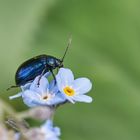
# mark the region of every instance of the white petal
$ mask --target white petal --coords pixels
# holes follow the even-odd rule
[[[40,127],[47,130],[48,129],[52,129],[53,128],[53,124],[52,120],[48,120]]]
[[[84,95],[76,95],[78,96],[74,96],[73,98],[75,101],[82,102],[91,103],[92,102],[92,98],[90,96]]]
[[[63,93],[62,95],[59,91],[54,97],[55,98],[53,98],[49,101],[47,102],[50,102],[50,105],[56,105],[64,103],[66,100],[66,99],[63,95]]]
[[[30,88],[31,84],[32,83],[28,83],[23,86],[21,86],[21,90],[24,91]]]
[[[32,83],[30,87],[30,90],[35,91],[35,92],[43,93],[46,92],[48,90],[48,86],[49,86],[48,80],[44,76],[41,77],[40,81],[39,80],[40,77],[38,75]],[[38,83],[39,82],[39,83]]]
[[[72,71],[69,69],[64,68],[60,68],[60,69],[57,75],[56,74],[56,78],[58,89],[62,92],[63,92],[63,88],[66,86],[72,86],[72,85],[74,81],[74,77]]]
[[[67,98],[67,100],[73,104],[75,104],[75,101],[71,98]]]
[[[60,136],[61,132],[60,133],[60,128],[56,127],[53,127],[53,123],[52,120],[47,120],[44,125],[41,126],[42,131],[46,134],[46,138],[45,136],[46,140],[59,140],[58,136]]]
[[[46,72],[43,76],[47,78],[51,75],[51,72]]]
[[[49,85],[49,89],[51,89],[56,85],[55,80],[52,80]]]
[[[57,79],[56,79],[58,83],[60,79],[61,83],[65,86],[68,85],[72,85],[72,84],[74,80],[74,76],[71,70],[69,69],[64,68],[60,68],[60,69],[57,75],[56,76]]]
[[[74,104],[75,104],[75,101],[73,100],[73,96],[67,96],[64,92],[60,93],[63,95],[65,99],[66,99],[70,102]]]
[[[75,91],[79,94],[84,94],[90,91],[92,87],[92,85],[91,81],[87,78],[79,78],[75,80],[74,81],[73,87]]]
[[[10,100],[17,98],[22,96],[22,92],[21,92],[17,94],[9,97]]]
[[[39,88],[42,92],[46,92],[48,90],[49,84],[48,80],[43,76],[42,76],[39,83]]]
[[[20,140],[21,134],[18,132],[17,131],[14,135],[14,139],[16,140]]]
[[[40,99],[40,98],[39,94],[35,92],[30,90],[25,90],[27,91],[24,91],[22,95],[23,101],[26,105],[30,107],[34,107],[38,105],[38,104],[33,103],[36,101],[39,101]]]
[[[58,92],[59,91],[56,83],[55,80],[52,80],[49,85],[49,93],[53,93],[57,94]]]
[[[36,91],[36,88],[38,88],[38,84],[39,76],[37,76],[31,84],[30,89],[30,90],[35,91]]]
[[[59,127],[54,127],[54,131],[57,136],[60,136],[61,135],[61,131]]]

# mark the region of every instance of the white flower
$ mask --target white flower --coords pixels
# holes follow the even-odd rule
[[[60,130],[60,128],[58,127],[53,127],[53,123],[52,120],[47,120],[44,125],[41,126],[41,129],[44,134],[45,132],[45,137],[46,139],[44,140],[59,140],[59,138],[57,138],[61,135]]]
[[[53,126],[53,124],[52,120],[47,120],[43,125],[38,128],[37,127],[29,129],[29,130],[23,133],[24,138],[28,140],[60,140],[59,137],[61,133],[60,132],[60,128],[56,127]],[[19,139],[22,139],[22,135],[18,135],[20,136]]]
[[[66,99],[73,103],[77,102],[76,101],[89,103],[92,102],[92,98],[86,95],[83,95],[86,93],[90,91],[92,87],[92,84],[89,79],[85,78],[79,78],[75,80],[74,81],[74,76],[71,70],[69,69],[64,68],[60,68],[60,69],[57,75],[56,74],[56,79],[58,88],[62,94],[63,95],[67,98]]]
[[[31,84],[29,88],[29,89],[24,90],[24,92],[22,92],[22,95],[23,101],[26,105],[30,107],[41,106],[51,106],[60,104],[66,101],[66,99],[59,93],[61,92],[59,92],[54,80],[49,84],[48,80],[43,76],[42,76],[40,80],[39,85],[38,84],[39,76],[37,76],[33,82]]]

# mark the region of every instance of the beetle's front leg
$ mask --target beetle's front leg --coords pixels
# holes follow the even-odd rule
[[[50,69],[50,71],[55,81],[55,85],[56,83],[56,78],[54,74],[52,69]]]

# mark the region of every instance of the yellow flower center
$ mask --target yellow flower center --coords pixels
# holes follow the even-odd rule
[[[72,88],[68,87],[66,87],[62,90],[64,91],[66,95],[71,96],[72,96],[76,93],[75,92]]]

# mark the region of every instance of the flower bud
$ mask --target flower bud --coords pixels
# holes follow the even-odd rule
[[[34,119],[38,120],[38,119],[43,121],[46,120],[51,119],[53,117],[55,109],[53,107],[43,106],[45,107],[40,106],[42,107],[35,107],[29,110],[29,117],[33,118]]]

